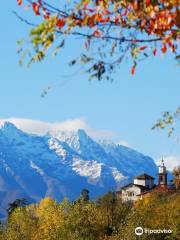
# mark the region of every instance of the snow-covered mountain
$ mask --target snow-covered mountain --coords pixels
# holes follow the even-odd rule
[[[9,122],[0,122],[0,218],[4,216],[7,204],[17,198],[24,197],[31,201],[38,201],[43,197],[49,195],[59,200],[65,197],[75,199],[80,193],[82,188],[89,188],[92,198],[113,189],[116,189],[129,181],[136,175],[145,172],[155,176],[157,168],[152,158],[148,157],[129,148],[106,141],[97,142],[87,135],[85,131],[81,129],[75,132],[51,132],[43,136],[32,135],[25,133]]]

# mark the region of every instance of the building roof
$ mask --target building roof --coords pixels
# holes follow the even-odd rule
[[[145,173],[144,173],[140,175],[135,177],[135,179],[153,179],[155,178]]]
[[[153,190],[154,192],[154,188],[155,190],[157,186],[155,184],[152,188],[144,191],[139,194],[137,194],[137,196],[146,195],[144,194],[151,193]]]

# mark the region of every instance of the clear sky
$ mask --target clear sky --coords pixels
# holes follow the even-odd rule
[[[114,82],[108,82],[88,81],[88,76],[81,72],[74,72],[66,66],[67,62],[67,58],[71,53],[74,57],[81,48],[80,40],[74,41],[66,48],[58,58],[54,59],[50,56],[42,63],[33,65],[30,69],[18,67],[18,57],[16,53],[17,48],[16,41],[22,38],[27,38],[29,27],[21,22],[12,14],[12,10],[16,10],[25,15],[17,6],[15,0],[1,2],[0,26],[1,27],[0,50],[1,55],[0,74],[0,118],[22,118],[38,120],[46,122],[62,122],[75,119],[81,119],[90,129],[101,130],[115,133],[114,139],[117,141],[125,141],[133,148],[146,154],[148,154],[156,159],[164,155],[170,160],[177,163],[180,159],[180,143],[175,143],[174,138],[168,139],[166,132],[151,131],[151,127],[160,116],[163,111],[168,110],[174,110],[180,105],[180,68],[175,61],[170,55],[156,57],[139,64],[134,78],[130,74],[131,62],[123,63],[120,70],[114,77]],[[41,97],[42,90],[51,84],[52,89],[45,98]]]

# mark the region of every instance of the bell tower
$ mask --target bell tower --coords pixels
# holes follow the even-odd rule
[[[158,186],[163,187],[167,186],[167,172],[166,168],[164,164],[164,160],[162,158],[161,164],[159,165],[158,180]]]

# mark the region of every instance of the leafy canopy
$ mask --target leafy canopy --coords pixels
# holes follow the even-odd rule
[[[37,61],[41,61],[46,55],[47,51],[50,47],[54,46],[53,55],[56,56],[64,45],[68,36],[70,35],[82,37],[84,40],[84,51],[75,59],[71,60],[70,65],[78,63],[83,63],[87,72],[90,74],[90,79],[95,78],[99,80],[104,79],[109,79],[111,74],[119,68],[120,64],[125,57],[132,59],[132,63],[131,74],[134,75],[137,63],[151,56],[155,56],[160,52],[164,54],[169,50],[179,61],[180,57],[178,50],[178,46],[180,39],[180,0],[112,0],[89,0],[71,1],[67,2],[59,1],[58,7],[52,5],[46,1],[40,0],[17,0],[17,4],[33,11],[34,15],[40,17],[40,24],[34,26],[30,34],[31,45],[34,51],[29,60],[29,64]],[[24,57],[24,53],[20,47],[19,53]],[[29,24],[29,22],[18,15],[20,19]]]
[[[7,223],[0,228],[0,239],[13,240],[96,240],[134,240],[138,239],[133,230],[138,226],[151,229],[170,229],[174,232],[170,234],[143,234],[141,239],[146,240],[160,240],[164,239],[168,240],[176,240],[180,238],[180,228],[179,230],[180,220],[179,215],[180,207],[179,203],[180,199],[179,190],[178,190],[167,193],[153,192],[144,196],[142,200],[138,200],[135,204],[131,205],[126,203],[122,203],[120,199],[119,200],[114,197],[113,193],[108,193],[95,201],[90,201],[86,202],[82,201],[70,202],[66,199],[59,203],[49,197],[42,199],[40,203],[32,204],[27,206],[16,208],[8,218]]]

